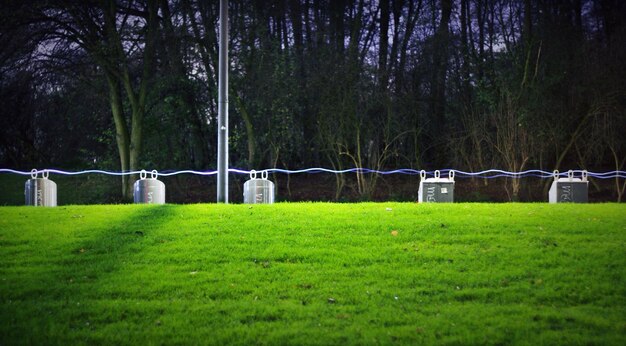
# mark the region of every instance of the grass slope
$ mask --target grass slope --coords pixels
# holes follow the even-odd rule
[[[0,207],[0,345],[29,344],[364,344],[418,343],[509,344],[626,344],[626,205],[466,204],[365,203],[361,204],[310,203],[263,205],[70,206],[54,208]]]

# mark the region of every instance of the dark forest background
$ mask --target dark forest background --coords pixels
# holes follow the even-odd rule
[[[361,167],[377,169],[411,168],[422,169],[453,168],[472,171],[494,168],[517,171],[533,168],[547,170],[587,169],[596,171],[624,169],[626,161],[626,1],[617,0],[230,0],[230,166],[244,169],[328,167],[338,169]],[[23,169],[42,168],[129,170],[146,169],[216,169],[218,32],[219,0],[1,1],[0,15],[0,166]],[[335,200],[348,192],[365,200],[373,197],[383,178],[373,174],[330,177]],[[520,179],[502,180],[508,199],[517,200],[522,189]],[[612,181],[611,197],[621,198],[625,186],[622,179]],[[121,181],[116,194],[128,197],[132,179]]]

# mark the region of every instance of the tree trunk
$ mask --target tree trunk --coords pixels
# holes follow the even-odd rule
[[[189,124],[191,150],[193,154],[192,159],[195,168],[200,169],[205,168],[207,164],[208,152],[202,129],[202,117],[199,113],[196,104],[195,96],[187,85],[189,81],[183,61],[180,42],[180,38],[176,36],[168,1],[166,0],[161,0],[160,5],[164,30],[165,48],[170,65],[171,71],[176,78],[175,87],[178,81],[184,82],[176,91],[183,106],[183,110],[181,114],[185,122]]]
[[[251,169],[255,168],[256,164],[256,141],[254,129],[251,118],[247,110],[240,97],[236,93],[233,97],[235,101],[235,104],[245,124],[247,138],[248,156],[248,164]]]
[[[123,107],[121,97],[121,91],[118,81],[108,72],[106,73],[108,88],[109,86],[109,99],[111,108],[116,131],[116,140],[120,161],[121,171],[124,172],[129,171],[130,166],[129,145],[130,141],[127,124],[123,112]],[[122,197],[125,201],[130,198],[129,194],[130,190],[128,175],[122,175]]]
[[[468,41],[468,27],[470,27],[468,17],[469,12],[468,9],[468,0],[461,0],[461,15],[460,19],[461,23],[461,52],[462,56],[461,69],[461,94],[464,107],[470,107],[471,103],[470,94],[470,78],[469,65],[470,63]]]
[[[157,7],[156,0],[148,0],[147,5],[148,15],[146,37],[143,58],[143,67],[142,76],[138,92],[135,92],[128,69],[126,57],[121,37],[117,31],[117,8],[114,1],[110,1],[108,8],[104,10],[107,44],[113,56],[100,57],[108,66],[116,69],[106,78],[111,79],[118,77],[129,101],[131,109],[130,132],[122,142],[118,142],[118,147],[122,161],[122,170],[135,171],[139,169],[139,160],[142,144],[143,123],[149,79],[153,73],[153,69],[156,34],[158,26],[157,17]],[[132,186],[137,176],[124,176],[122,185],[125,190],[123,194],[124,199],[128,199],[132,194]],[[116,127],[124,125],[127,130],[122,111],[122,103],[120,97],[119,106],[119,110],[112,109],[115,119],[117,115]],[[115,89],[111,97],[115,98],[122,92]],[[117,86],[118,82],[112,79],[109,83],[109,88],[113,85]],[[127,156],[128,167],[124,167]]]
[[[378,63],[379,79],[379,85],[381,90],[386,89],[387,85],[388,77],[386,72],[387,70],[388,40],[388,36],[390,16],[389,1],[391,0],[380,0],[380,20],[379,43],[379,59]]]
[[[414,0],[409,1],[406,23],[404,35],[400,49],[398,66],[396,69],[396,92],[399,93],[404,83],[404,79],[406,74],[405,67],[406,66],[408,46],[416,26],[417,20],[421,11],[422,0],[418,0],[417,5]]]
[[[441,0],[441,19],[434,38],[433,61],[433,68],[431,94],[431,103],[430,107],[432,118],[434,124],[433,131],[434,138],[438,139],[442,137],[446,125],[445,112],[445,93],[446,83],[447,61],[448,56],[447,51],[449,24],[452,11],[452,5],[451,0]]]
[[[525,48],[526,52],[529,52],[532,42],[532,11],[531,0],[524,0],[524,23],[523,32]]]

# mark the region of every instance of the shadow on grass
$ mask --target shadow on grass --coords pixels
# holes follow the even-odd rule
[[[141,251],[146,247],[145,243],[163,224],[171,221],[176,209],[181,207],[174,205],[163,205],[159,206],[146,206],[126,219],[111,223],[105,227],[96,236],[76,245],[72,251],[72,255],[65,258],[61,264],[65,269],[62,273],[63,279],[75,282],[83,282],[98,284],[98,280],[105,280],[107,274],[113,274],[124,265],[136,258],[141,258]]]
[[[124,278],[123,267],[129,263],[142,257],[141,250],[147,247],[145,243],[162,224],[170,221],[178,206],[170,205],[140,207],[123,217],[113,214],[107,222],[86,230],[61,247],[54,246],[44,251],[50,252],[63,251],[63,254],[53,253],[45,254],[22,267],[13,269],[23,273],[17,276],[13,275],[11,287],[7,286],[0,290],[3,305],[0,311],[0,316],[3,325],[0,329],[0,344],[45,344],[52,340],[63,345],[62,339],[71,342],[82,336],[90,339],[89,335],[94,331],[94,325],[89,322],[97,319],[100,312],[108,310],[101,307],[107,302],[130,297],[116,297],[116,292],[124,292],[124,288],[117,289],[118,284],[133,277]],[[121,303],[110,304],[112,309],[120,309]],[[56,262],[46,262],[46,257],[57,258]],[[114,314],[115,319],[119,318],[120,314]],[[38,250],[32,249],[36,255]]]

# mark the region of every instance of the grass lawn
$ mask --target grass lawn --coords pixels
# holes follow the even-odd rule
[[[354,204],[298,203],[267,205],[123,205],[69,206],[53,208],[0,207],[0,345],[33,344],[322,344],[565,344],[626,344],[626,204],[549,205],[545,204],[450,204],[372,203]]]

